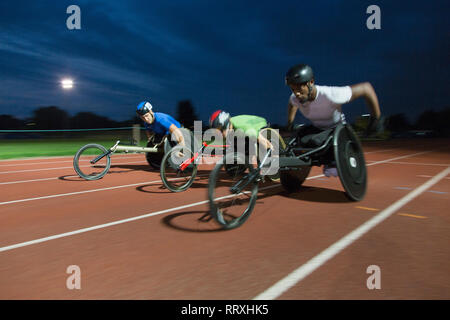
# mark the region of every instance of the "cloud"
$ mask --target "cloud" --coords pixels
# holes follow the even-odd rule
[[[283,81],[284,72],[290,65],[303,61],[313,65],[319,84],[342,85],[363,81],[372,82],[387,112],[414,109],[418,111],[428,108],[426,99],[411,90],[415,72],[411,66],[423,66],[423,78],[437,80],[424,83],[421,88],[427,97],[438,96],[430,101],[436,104],[448,101],[448,91],[443,89],[448,80],[446,68],[448,49],[448,20],[441,9],[443,1],[429,2],[425,7],[421,1],[400,2],[378,0],[382,16],[382,30],[368,31],[365,24],[368,15],[364,12],[371,1],[318,1],[303,3],[296,1],[285,1],[278,3],[271,1],[188,1],[176,0],[156,2],[148,1],[32,1],[0,2],[0,113],[13,113],[46,103],[60,105],[72,112],[86,108],[93,112],[110,113],[112,118],[129,117],[136,103],[148,98],[162,111],[174,114],[177,101],[189,98],[205,120],[214,108],[221,106],[233,113],[259,114],[270,119],[272,123],[286,121],[285,107],[289,93]],[[66,29],[66,7],[75,3],[81,7],[82,30]],[[59,78],[68,75],[75,77],[77,88],[71,93],[71,100],[58,87]],[[351,112],[359,112],[365,107],[357,105]]]

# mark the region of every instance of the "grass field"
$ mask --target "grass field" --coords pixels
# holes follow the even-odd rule
[[[54,139],[32,140],[0,140],[0,159],[10,159],[21,158],[36,157],[59,156],[74,156],[78,149],[84,145],[90,143],[96,143],[102,145],[107,149],[113,145],[117,140],[112,138],[110,139],[105,138],[99,139],[84,139],[78,139],[74,140],[68,139]],[[140,146],[145,146],[145,141],[141,141]],[[126,143],[128,141],[124,140],[122,141]]]

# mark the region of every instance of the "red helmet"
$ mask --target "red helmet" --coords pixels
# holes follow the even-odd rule
[[[222,110],[217,110],[211,115],[210,120],[210,127],[212,128],[216,128],[220,130],[227,128],[228,125],[230,120],[230,114]]]

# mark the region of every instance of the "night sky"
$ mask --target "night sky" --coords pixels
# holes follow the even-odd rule
[[[140,101],[148,99],[157,111],[175,115],[177,102],[190,99],[200,118],[205,121],[215,109],[222,108],[233,114],[253,114],[265,117],[272,123],[286,124],[289,89],[284,83],[284,74],[291,65],[306,62],[314,68],[317,84],[342,86],[365,81],[371,82],[379,98],[382,112],[386,115],[403,112],[413,121],[424,110],[439,110],[450,105],[448,61],[450,50],[448,1],[338,1],[210,1],[167,0],[163,1],[85,1],[1,0],[0,5],[0,114],[9,114],[22,119],[32,116],[32,109],[43,106],[59,106],[71,115],[86,110],[116,120],[127,120],[134,116],[135,107]],[[377,4],[381,10],[381,30],[369,30],[366,26],[367,6]],[[81,8],[81,30],[68,30],[66,9],[73,3]],[[360,101],[345,105],[344,111],[348,118],[367,112],[364,103]],[[59,83],[63,77],[72,77],[76,83],[73,90],[62,90]],[[303,119],[297,114],[297,122]]]

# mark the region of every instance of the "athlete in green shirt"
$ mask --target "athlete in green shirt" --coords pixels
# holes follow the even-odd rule
[[[222,110],[217,110],[211,115],[210,120],[210,126],[217,129],[222,132],[223,136],[226,138],[233,129],[235,133],[237,135],[243,134],[245,137],[256,138],[261,145],[267,149],[273,149],[273,144],[261,134],[261,130],[268,125],[267,121],[261,117],[250,115],[242,115],[231,117],[230,114]]]

